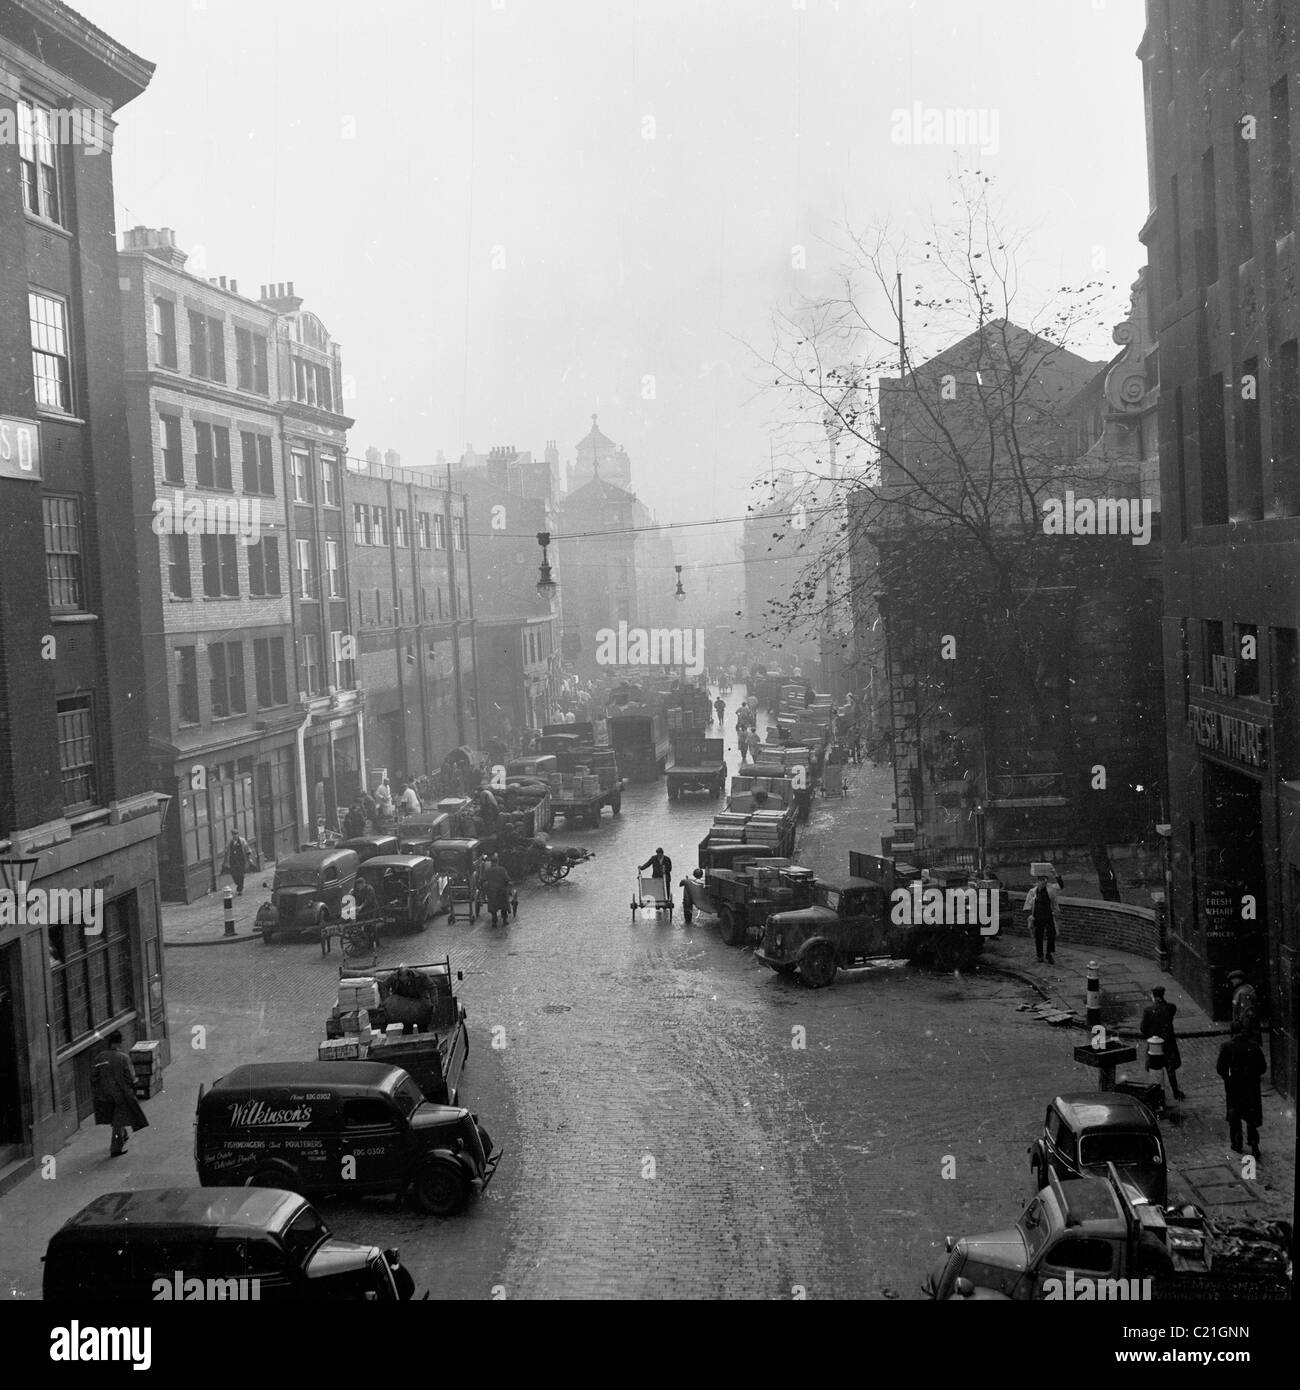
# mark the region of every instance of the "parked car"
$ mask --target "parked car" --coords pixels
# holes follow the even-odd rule
[[[397,927],[409,930],[419,930],[439,906],[440,894],[437,865],[432,857],[391,853],[370,858],[358,869],[358,878],[369,882],[375,892],[379,911]]]
[[[314,932],[318,937],[326,924],[343,920],[343,899],[353,891],[359,862],[356,851],[333,847],[305,851],[282,859],[277,865],[271,889],[273,898],[259,908],[256,919],[264,944],[269,944],[276,934]]]
[[[272,1188],[234,1189],[215,1192],[201,1187],[114,1192],[101,1195],[68,1220],[51,1238],[44,1258],[43,1299],[141,1301],[218,1299],[394,1301],[411,1298],[415,1285],[394,1250],[336,1239],[314,1206],[294,1192]]]
[[[356,852],[360,861],[364,863],[371,858],[382,855],[394,855],[401,852],[397,837],[389,834],[368,834],[339,841],[333,848],[338,849],[349,849]]]
[[[202,1186],[269,1186],[310,1194],[411,1194],[423,1212],[446,1217],[461,1209],[473,1191],[484,1191],[502,1156],[474,1115],[464,1108],[428,1103],[415,1080],[403,1068],[368,1062],[341,1060],[249,1064],[236,1068],[198,1096],[194,1157]]]
[[[1108,1164],[1114,1163],[1122,1179],[1136,1187],[1151,1204],[1163,1207],[1167,1200],[1167,1175],[1166,1156],[1158,1123],[1152,1111],[1138,1099],[1120,1092],[1090,1092],[1058,1095],[1047,1108],[1043,1134],[1030,1149],[1035,1193],[1048,1186],[1049,1170],[1063,1180],[1085,1176],[1106,1178]]]

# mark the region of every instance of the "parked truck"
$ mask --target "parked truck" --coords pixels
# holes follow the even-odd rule
[[[756,860],[731,868],[719,868],[706,871],[704,891],[719,918],[719,934],[726,945],[737,946],[761,940],[765,923],[771,914],[808,906],[814,901],[815,879],[811,869],[791,864],[788,859],[778,857]]]
[[[965,885],[957,895],[949,895],[946,885],[900,880],[893,862],[876,856],[858,855],[855,862],[864,874],[817,881],[811,905],[772,913],[766,920],[756,958],[781,975],[797,974],[811,988],[831,985],[839,968],[877,959],[894,958],[956,971],[969,967],[980,953],[984,936],[997,934],[1001,916],[992,899]],[[988,922],[981,918],[980,901],[989,902]]]
[[[670,749],[665,712],[662,708],[642,707],[609,714],[606,720],[610,745],[616,751],[619,768],[630,780],[651,780],[665,773]]]
[[[703,792],[716,799],[725,793],[727,778],[723,738],[708,738],[698,733],[679,733],[673,739],[674,763],[667,773],[667,795],[669,800],[678,800],[685,793]]]
[[[599,824],[602,808],[608,804],[614,816],[621,814],[621,794],[623,786],[618,757],[614,748],[587,744],[575,746],[556,754],[557,772],[550,775],[550,811],[553,818],[563,816],[568,825],[593,827]]]
[[[1006,1230],[947,1241],[948,1260],[922,1282],[923,1292],[936,1301],[974,1300],[1127,1301],[1281,1300],[1291,1298],[1291,1230],[1284,1222],[1213,1222],[1195,1207],[1171,1212],[1144,1201],[1138,1189],[1124,1182],[1112,1163],[1105,1178],[1092,1176],[1063,1181],[1051,1170],[1048,1185],[1030,1200],[1014,1225]]]

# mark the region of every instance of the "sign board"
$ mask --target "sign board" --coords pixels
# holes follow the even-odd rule
[[[1188,703],[1188,728],[1193,741],[1202,748],[1245,767],[1263,771],[1267,766],[1267,726],[1255,720],[1220,711],[1194,703]]]
[[[1205,919],[1207,940],[1232,940],[1237,934],[1237,918],[1240,895],[1235,885],[1214,880],[1207,882],[1203,892],[1202,905]]]
[[[35,481],[41,481],[40,435],[38,422],[24,419],[0,416],[0,476]]]

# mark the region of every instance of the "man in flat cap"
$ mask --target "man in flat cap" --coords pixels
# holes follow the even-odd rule
[[[1159,1038],[1163,1044],[1162,1068],[1167,1073],[1175,1101],[1186,1099],[1178,1084],[1177,1072],[1182,1063],[1174,1026],[1175,1005],[1166,1001],[1164,985],[1155,985],[1151,990],[1152,1003],[1144,1010],[1140,1024],[1142,1037],[1148,1040]],[[1147,1071],[1153,1070],[1148,1047]]]

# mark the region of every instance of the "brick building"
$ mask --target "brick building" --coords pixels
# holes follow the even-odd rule
[[[217,888],[225,849],[237,829],[270,861],[315,838],[320,819],[333,824],[335,806],[349,803],[359,786],[360,740],[353,672],[343,639],[350,632],[342,540],[341,465],[349,422],[337,409],[341,385],[337,347],[288,286],[263,287],[259,301],[240,294],[236,282],[193,275],[170,229],[133,228],[127,232],[120,262],[137,539],[141,556],[153,557],[140,574],[145,637],[145,680],[154,785],[175,799],[163,846],[163,896],[188,901]]]
[[[149,785],[145,708],[139,693],[143,654],[115,258],[112,153],[119,110],[145,89],[154,68],[55,0],[12,0],[0,8],[0,127],[18,138],[0,141],[0,362],[0,622],[0,1162],[0,1187],[61,1145],[92,1112],[89,1073],[106,1035],[116,1026],[137,1039],[168,1040],[160,933],[157,840],[165,808]]]
[[[430,473],[349,458],[343,484],[349,522],[346,547],[359,683],[365,693],[364,736],[368,785],[374,786],[374,771],[384,767],[390,776],[432,774],[456,746],[480,747],[478,688],[474,656],[474,581],[468,549],[468,503],[464,495],[440,486]]]
[[[1300,425],[1300,305],[1297,301],[1295,157],[1300,146],[1297,17],[1291,5],[1252,3],[1188,6],[1150,0],[1140,49],[1147,115],[1150,214],[1141,232],[1151,262],[1161,390],[1159,446],[1164,518],[1164,620],[1172,879],[1170,947],[1173,971],[1216,1018],[1228,1016],[1230,969],[1248,971],[1268,1011],[1273,1078],[1278,1088],[1296,1094],[1297,931],[1300,926]]]

